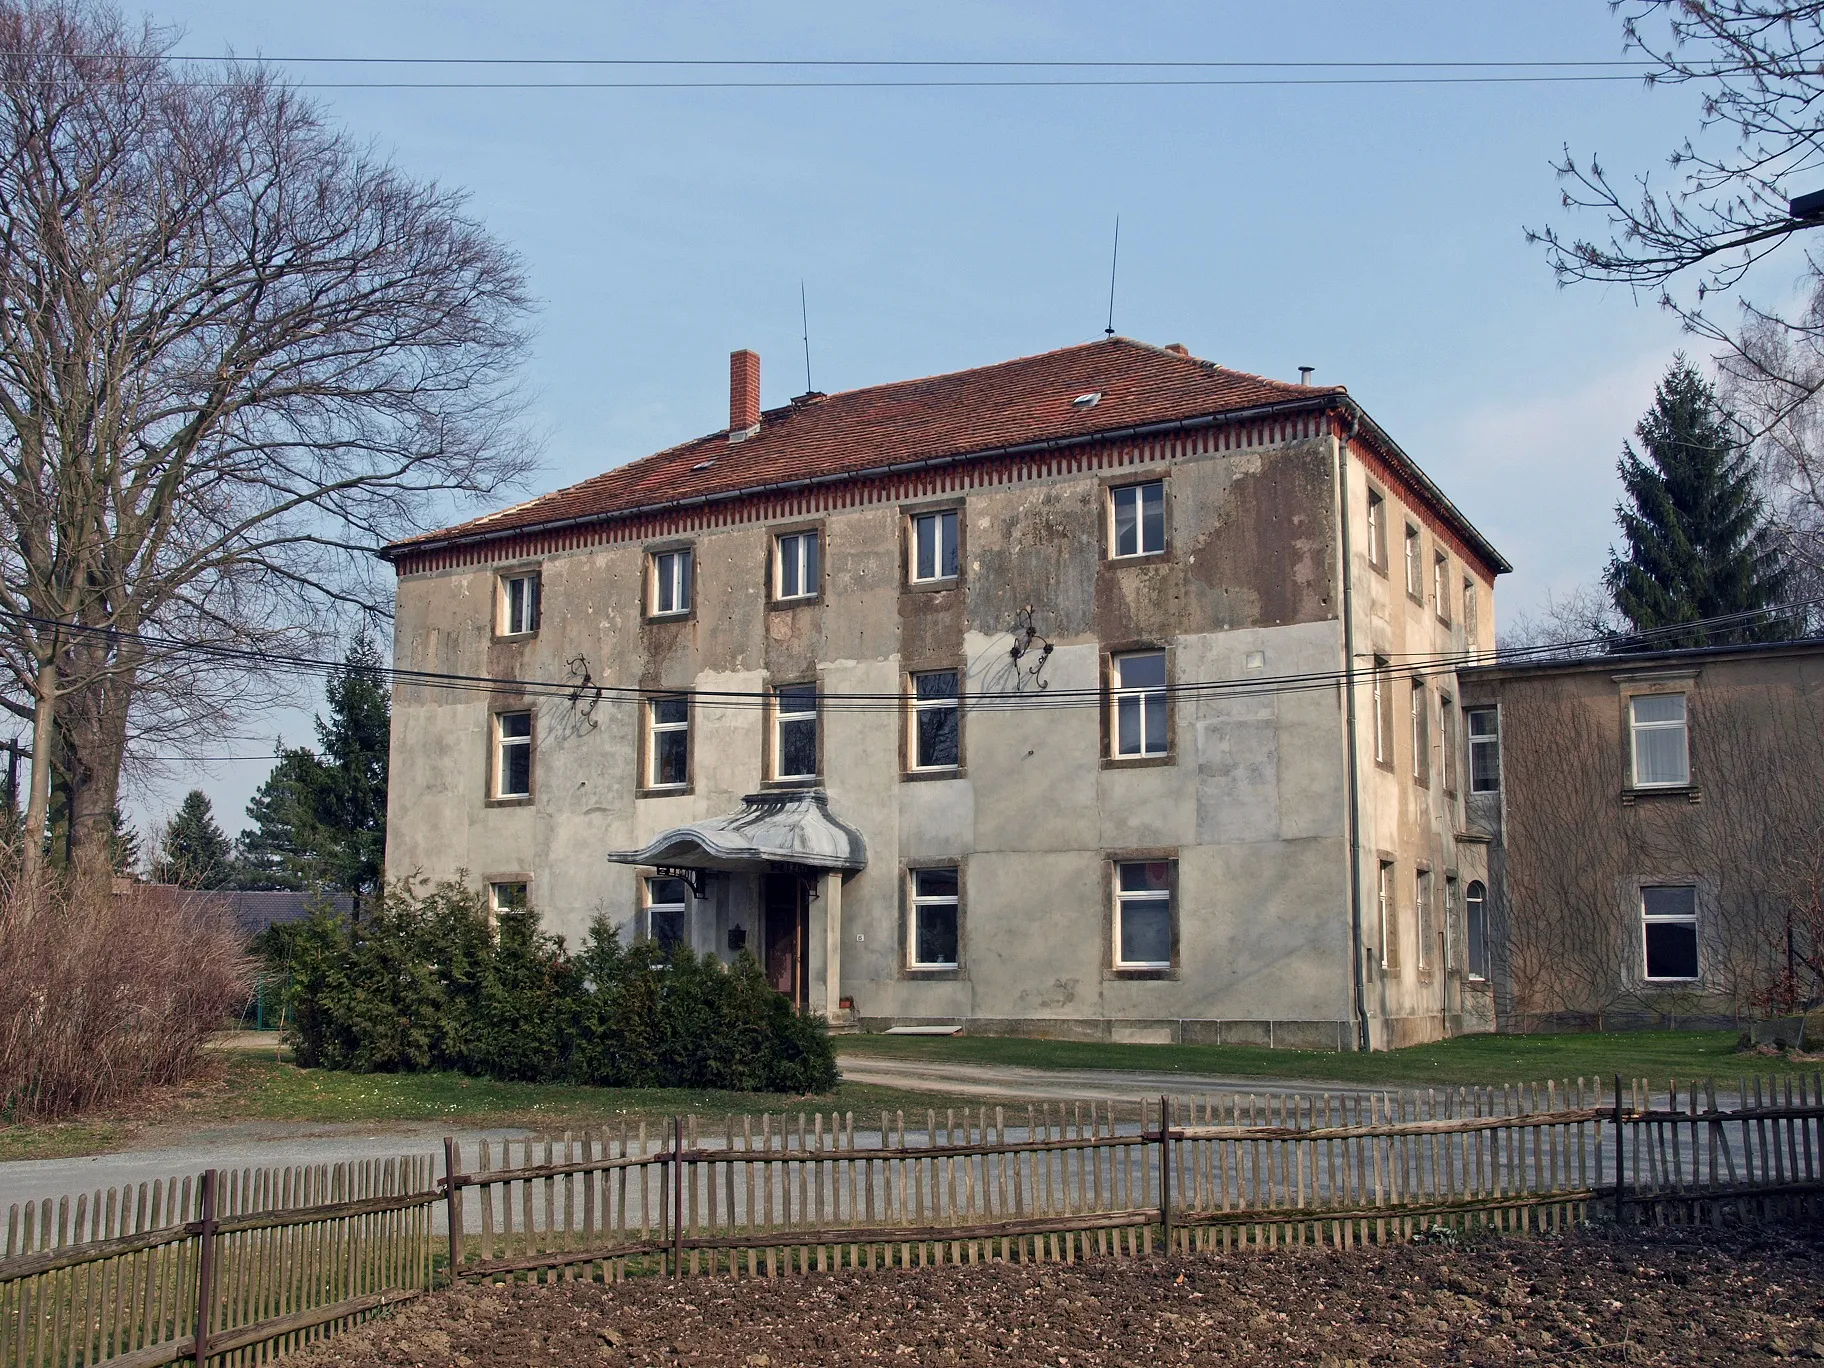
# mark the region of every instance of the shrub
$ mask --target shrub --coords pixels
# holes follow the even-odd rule
[[[507,1081],[557,1081],[628,1087],[680,1087],[806,1093],[834,1087],[838,1073],[826,1024],[820,1017],[800,1016],[767,982],[756,959],[745,953],[731,967],[681,948],[663,956],[649,941],[623,947],[606,919],[597,918],[575,957],[528,912],[502,913],[493,929],[478,893],[450,882],[419,896],[403,885],[391,889],[370,917],[351,924],[324,910],[309,918],[290,938],[287,1036],[301,1064],[357,1071],[450,1070]]]
[[[94,1108],[124,1102],[149,1089],[183,1082],[205,1071],[204,1044],[248,998],[255,969],[227,907],[207,894],[174,897],[164,891],[129,885],[119,892],[49,877],[38,887],[0,886],[0,1121],[68,1118]]]

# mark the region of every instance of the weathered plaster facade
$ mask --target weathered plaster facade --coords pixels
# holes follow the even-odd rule
[[[773,688],[816,681],[821,789],[866,845],[865,869],[819,873],[801,913],[801,980],[808,1007],[870,1027],[962,1023],[968,1030],[1144,1041],[1215,1041],[1348,1049],[1408,1043],[1478,1024],[1462,1001],[1459,881],[1483,876],[1483,844],[1461,841],[1461,786],[1447,786],[1440,699],[1455,701],[1454,661],[1493,645],[1492,577],[1506,566],[1341,391],[1282,386],[1288,402],[1201,414],[1145,432],[1110,403],[1106,428],[1033,450],[959,459],[916,472],[857,473],[801,489],[752,490],[667,513],[647,510],[393,549],[400,569],[395,659],[400,668],[499,680],[490,694],[403,683],[394,698],[388,874],[523,881],[549,926],[575,940],[597,913],[642,935],[642,870],[605,861],[686,824],[723,817],[768,784]],[[1165,755],[1110,759],[1109,657],[1139,647],[1165,650],[1169,684]],[[1172,869],[1173,931],[1170,967],[1116,968],[1113,879],[1123,858]],[[644,707],[635,691],[583,707],[557,689],[579,661],[599,685],[650,692],[690,691],[688,784],[652,793]],[[697,950],[761,949],[767,892],[763,869],[709,873],[687,929]],[[909,771],[908,675],[953,668],[963,677],[958,766],[937,774]],[[909,871],[935,865],[959,870],[959,948],[954,969],[909,966]],[[1157,555],[1111,558],[1110,489],[1153,479],[1164,482],[1166,547]],[[959,575],[938,585],[907,583],[910,517],[933,508],[959,511]],[[534,713],[531,797],[491,801],[495,711]],[[779,534],[815,530],[822,550],[815,595],[784,604],[771,601]],[[666,621],[650,615],[653,556],[678,547],[695,555],[691,612]],[[543,610],[536,632],[504,639],[498,631],[501,576],[524,566],[541,576]],[[1387,659],[1381,689],[1405,690],[1389,754],[1377,763],[1372,656]],[[1383,954],[1377,883],[1381,860],[1393,863],[1393,955]],[[1009,659],[1014,630],[1027,606],[1050,655]],[[1417,596],[1406,593],[1400,558],[1409,521],[1424,558]],[[1371,490],[1392,552],[1371,562],[1367,542]],[[1414,900],[1421,869],[1435,888],[1425,948]],[[1408,726],[1415,668],[1427,724]],[[1076,380],[1049,399],[1068,406]]]

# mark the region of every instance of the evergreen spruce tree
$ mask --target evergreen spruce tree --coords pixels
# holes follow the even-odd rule
[[[111,815],[112,831],[110,839],[110,859],[115,875],[136,877],[140,874],[141,854],[138,834],[127,821],[117,804]]]
[[[359,635],[326,688],[328,717],[316,719],[318,752],[304,748],[280,749],[273,772],[256,793],[247,810],[255,825],[240,840],[241,863],[236,881],[244,887],[326,888],[348,893],[362,906],[378,892],[383,868],[391,703],[381,671],[380,654],[369,636]]]
[[[1618,640],[1619,649],[1659,649],[1779,639],[1791,634],[1791,624],[1781,619],[1756,618],[1728,627],[1664,631],[1677,625],[1771,607],[1781,602],[1789,575],[1771,537],[1750,461],[1712,387],[1681,354],[1658,385],[1653,406],[1635,428],[1641,451],[1626,443],[1618,468],[1627,499],[1615,510],[1626,549],[1612,552],[1604,579],[1618,611],[1637,633],[1655,633],[1643,641]]]
[[[219,889],[228,882],[232,873],[232,845],[214,819],[211,802],[201,790],[191,790],[163,832],[160,852],[154,863],[154,881],[198,889]]]

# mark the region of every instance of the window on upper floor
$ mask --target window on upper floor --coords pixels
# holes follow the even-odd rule
[[[499,577],[499,602],[497,610],[497,634],[504,637],[533,635],[539,630],[541,616],[542,578],[538,570],[509,572]]]
[[[1439,702],[1440,728],[1440,749],[1442,761],[1444,790],[1449,794],[1456,794],[1458,787],[1458,742],[1457,713],[1454,700],[1447,695],[1440,695]]]
[[[1413,680],[1410,709],[1411,715],[1411,741],[1413,753],[1412,774],[1416,782],[1422,785],[1429,783],[1430,775],[1429,707],[1428,692],[1423,682]]]
[[[960,944],[960,884],[958,868],[952,867],[915,869],[908,872],[910,923],[907,936],[908,968],[915,970],[949,970],[958,968]]]
[[[1423,602],[1424,587],[1421,572],[1421,535],[1418,526],[1408,523],[1405,529],[1405,552],[1404,559],[1406,591],[1411,598]]]
[[[814,597],[821,593],[820,535],[815,529],[778,535],[775,539],[775,570],[773,590],[775,602]]]
[[[1687,699],[1684,693],[1638,694],[1629,699],[1631,728],[1632,784],[1637,788],[1685,786],[1690,783],[1687,722]]]
[[[1110,553],[1112,558],[1129,558],[1163,553],[1166,547],[1165,504],[1165,484],[1161,479],[1137,484],[1113,487],[1109,492],[1111,524]]]
[[[1376,655],[1373,662],[1372,686],[1374,759],[1376,764],[1391,769],[1394,764],[1394,710],[1391,682],[1388,672],[1390,663],[1387,657]]]
[[[1468,653],[1473,660],[1478,655],[1479,606],[1475,581],[1466,575],[1462,581],[1462,613],[1464,633]]]
[[[648,763],[646,786],[651,789],[682,788],[689,784],[690,712],[688,695],[679,693],[647,699],[648,741],[647,749]]]
[[[1114,862],[1114,968],[1164,969],[1172,966],[1175,935],[1175,860],[1142,860]]]
[[[1496,708],[1467,708],[1465,712],[1468,737],[1470,792],[1474,794],[1498,793],[1500,786],[1501,771],[1498,714]]]
[[[653,553],[650,557],[649,615],[655,617],[686,615],[692,610],[694,555],[690,549],[682,548]]]
[[[1384,571],[1387,566],[1387,541],[1385,498],[1371,487],[1367,491],[1367,555],[1371,565]]]
[[[959,574],[959,513],[955,508],[912,514],[908,523],[909,541],[907,567],[909,581],[918,584],[955,580]]]
[[[1167,755],[1169,742],[1166,652],[1156,650],[1117,654],[1110,658],[1110,754],[1112,758],[1127,759]]]
[[[942,770],[958,768],[960,761],[959,671],[914,672],[910,677],[911,686],[910,767],[914,770]]]
[[[1435,610],[1439,619],[1447,623],[1451,620],[1450,566],[1447,554],[1442,551],[1434,551],[1433,568],[1433,593],[1435,601]]]
[[[783,685],[775,689],[773,697],[773,751],[772,778],[776,780],[814,779],[819,773],[819,735],[818,689],[815,683]]]
[[[533,714],[528,711],[506,711],[493,714],[495,746],[494,798],[499,799],[529,798],[532,792]]]

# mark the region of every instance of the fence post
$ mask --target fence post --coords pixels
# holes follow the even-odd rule
[[[208,1358],[215,1283],[215,1229],[217,1221],[217,1169],[210,1168],[202,1174],[200,1237],[197,1284],[194,1361],[196,1368],[203,1368]]]
[[[672,1229],[673,1259],[672,1277],[677,1278],[682,1275],[684,1178],[683,1171],[683,1146],[684,1123],[682,1116],[674,1116]]]
[[[1162,1095],[1160,1099],[1160,1172],[1161,1218],[1164,1249],[1168,1257],[1172,1252],[1172,1242],[1173,1236],[1172,1213],[1171,1147],[1169,1108],[1170,1098]]]
[[[446,1200],[450,1273],[450,1284],[454,1287],[459,1277],[462,1258],[462,1204],[458,1173],[460,1159],[458,1146],[453,1137],[445,1137],[444,1142]]]
[[[1614,1078],[1614,1089],[1613,1125],[1615,1134],[1616,1155],[1615,1172],[1616,1182],[1614,1218],[1618,1226],[1622,1223],[1624,1210],[1624,1190],[1626,1175],[1625,1145],[1623,1135],[1622,1077],[1617,1073]]]

